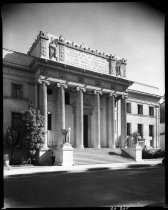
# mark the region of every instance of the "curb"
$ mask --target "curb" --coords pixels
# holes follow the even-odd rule
[[[27,176],[38,175],[44,175],[48,173],[53,174],[57,174],[76,173],[85,173],[105,171],[110,170],[129,169],[139,168],[156,166],[157,165],[163,165],[161,160],[153,161],[142,161],[138,162],[122,163],[105,164],[85,165],[67,166],[68,167],[62,166],[40,166],[37,168],[33,167],[29,168],[11,168],[7,170],[4,170],[4,178],[17,177]]]

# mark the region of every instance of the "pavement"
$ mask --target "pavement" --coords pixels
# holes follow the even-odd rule
[[[104,170],[110,170],[125,169],[129,169],[143,167],[151,167],[157,165],[162,164],[162,159],[164,158],[160,158],[156,159],[144,159],[138,162],[132,161],[134,162],[119,163],[101,164],[83,165],[63,166],[35,166],[31,165],[19,166],[18,167],[14,166],[8,166],[10,167],[4,166],[4,174],[3,172],[4,178],[6,178],[20,176],[31,175],[35,174],[54,173],[71,173],[86,172],[90,172]]]

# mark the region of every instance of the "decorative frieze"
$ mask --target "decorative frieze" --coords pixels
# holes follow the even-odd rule
[[[78,76],[78,80],[79,82],[84,83],[84,77]]]
[[[99,87],[101,86],[101,81],[95,81],[95,85]]]
[[[53,58],[57,61],[58,61],[59,53],[58,41],[56,38],[55,40],[51,40],[51,43],[49,45],[49,58],[52,59]]]
[[[47,49],[46,40],[42,39],[41,40],[41,55],[45,57],[47,56]]]
[[[59,45],[59,61],[62,62],[65,60],[65,49],[64,45]]]
[[[66,74],[64,73],[59,73],[59,77],[63,79],[67,78],[66,77]]]

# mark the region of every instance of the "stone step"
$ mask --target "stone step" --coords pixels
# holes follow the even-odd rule
[[[97,164],[114,163],[120,163],[132,161],[129,156],[127,157],[128,156],[123,157],[122,150],[119,148],[111,149],[113,148],[103,148],[99,149],[93,148],[86,148],[82,149],[78,148],[74,148],[74,159],[75,165],[79,165],[88,164],[86,165],[93,164]]]

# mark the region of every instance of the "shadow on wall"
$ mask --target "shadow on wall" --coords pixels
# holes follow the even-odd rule
[[[50,150],[46,150],[48,151],[40,152],[39,155],[38,160],[38,164],[44,166],[51,166],[52,165],[51,152]]]

